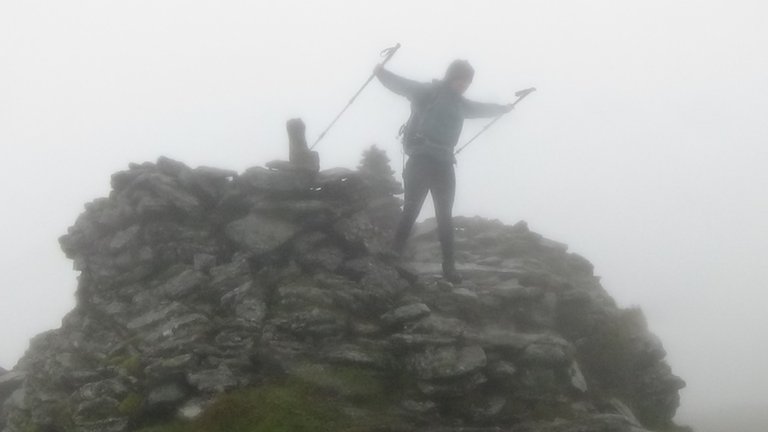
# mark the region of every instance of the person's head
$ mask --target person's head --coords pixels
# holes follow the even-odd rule
[[[448,67],[445,74],[444,81],[448,87],[459,94],[463,94],[471,84],[474,76],[474,68],[465,60],[454,60]]]

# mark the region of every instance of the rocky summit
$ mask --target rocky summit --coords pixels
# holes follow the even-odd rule
[[[79,273],[76,307],[63,318],[61,327],[34,337],[26,354],[12,370],[0,373],[0,429],[4,432],[240,431],[621,432],[688,430],[672,423],[684,382],[670,372],[660,340],[650,333],[641,310],[619,308],[602,287],[589,262],[563,245],[532,232],[523,221],[512,226],[479,217],[455,219],[457,262],[465,281],[455,285],[440,279],[440,250],[433,220],[419,225],[403,258],[386,251],[400,211],[400,184],[393,178],[386,155],[372,147],[356,170],[336,169],[315,172],[255,167],[242,173],[207,167],[192,168],[168,158],[138,165],[112,175],[110,196],[92,201],[59,243]]]

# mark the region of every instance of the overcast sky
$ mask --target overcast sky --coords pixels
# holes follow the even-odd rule
[[[59,326],[62,316],[72,308],[76,274],[58,248],[57,238],[72,224],[86,202],[109,193],[109,174],[164,154],[192,165],[212,165],[240,170],[288,155],[283,122],[297,115],[305,119],[310,139],[316,137],[369,75],[381,49],[399,42],[403,45],[388,68],[418,81],[438,78],[453,58],[467,58],[478,71],[467,97],[488,102],[511,103],[517,90],[535,85],[539,89],[465,152],[459,160],[456,214],[485,216],[511,223],[525,219],[533,230],[564,243],[593,262],[606,288],[623,306],[641,305],[653,331],[663,339],[674,371],[688,381],[678,418],[705,432],[726,430],[713,425],[727,416],[761,415],[767,424],[765,386],[768,382],[768,285],[768,55],[767,7],[760,1],[615,1],[279,1],[70,1],[0,0],[0,195],[3,201],[0,227],[0,366],[12,368],[34,334]],[[356,166],[361,152],[373,142],[387,150],[398,173],[402,169],[396,131],[408,114],[408,104],[374,82],[320,145],[322,167]],[[464,140],[483,126],[483,121],[466,122]]]

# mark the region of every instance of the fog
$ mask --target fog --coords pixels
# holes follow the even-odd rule
[[[768,381],[768,318],[765,312],[768,271],[768,55],[767,7],[760,1],[419,1],[218,2],[210,1],[63,1],[3,0],[0,4],[0,142],[4,162],[0,174],[3,209],[0,219],[0,365],[9,370],[23,353],[31,336],[58,326],[63,315],[73,307],[76,274],[56,243],[88,201],[109,193],[109,174],[164,154],[191,164],[241,169],[287,156],[286,119],[299,116],[306,120],[310,141],[319,134],[370,74],[381,50],[398,42],[403,45],[387,68],[410,78],[425,81],[440,77],[453,58],[468,59],[478,71],[466,97],[487,102],[512,103],[515,91],[533,86],[539,89],[462,153],[457,166],[458,187],[455,214],[496,218],[510,224],[525,219],[533,230],[564,243],[594,263],[606,289],[623,305],[643,307],[652,330],[664,341],[673,370],[687,381],[677,421],[704,431],[762,431],[768,420],[765,385]],[[373,82],[318,147],[322,168],[357,165],[362,150],[374,143],[388,152],[394,169],[401,171],[400,143],[394,137],[408,114],[408,103]],[[466,121],[463,142],[485,125],[485,121]],[[425,207],[421,217],[432,216],[432,207]]]

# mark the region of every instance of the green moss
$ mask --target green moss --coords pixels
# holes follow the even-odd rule
[[[141,408],[143,404],[143,399],[140,394],[134,393],[130,393],[119,403],[118,410],[122,415],[130,417],[134,417],[138,416],[141,412]]]
[[[33,423],[32,418],[27,414],[23,416],[18,416],[14,418],[9,422],[9,426],[13,426],[13,427],[22,432],[40,432],[41,428],[37,424]]]
[[[339,396],[359,400],[368,400],[380,398],[386,394],[383,377],[374,371],[352,366],[336,366],[312,364],[304,364],[292,370],[295,377],[305,382]]]
[[[40,432],[41,430],[40,426],[39,426],[35,424],[31,423],[31,419],[29,422],[22,423],[21,425],[17,426],[22,432]]]
[[[189,425],[181,422],[175,422],[171,424],[158,425],[140,429],[138,432],[188,432],[192,430],[189,429]]]
[[[307,363],[291,369],[288,378],[268,382],[258,387],[239,390],[220,396],[200,417],[191,422],[174,422],[142,429],[138,432],[331,432],[362,432],[372,430],[383,425],[394,425],[398,423],[398,411],[394,410],[400,389],[390,388],[391,378],[377,371],[354,366],[320,365]]]
[[[530,412],[533,419],[540,420],[567,419],[574,418],[574,413],[570,404],[556,401],[535,401],[530,408]]]
[[[44,418],[49,419],[46,423],[55,424],[57,428],[56,430],[62,432],[72,432],[75,428],[72,422],[71,414],[72,416],[71,408],[67,400],[64,399],[38,406],[44,413]],[[8,425],[13,430],[17,430],[21,432],[40,432],[50,430],[50,425],[46,426],[39,423],[40,418],[33,418],[31,413],[27,411],[22,415],[17,415],[10,419]]]
[[[201,424],[211,426],[205,430],[228,432],[270,432],[335,431],[345,427],[345,420],[333,402],[304,384],[294,382],[281,386],[275,386],[233,397],[225,397],[222,402],[213,406],[201,420]],[[236,417],[249,416],[255,421],[238,429]],[[232,426],[227,427],[221,423],[228,420]]]
[[[54,403],[52,409],[52,414],[55,421],[60,430],[66,432],[70,432],[76,430],[72,420],[73,408],[65,398]]]
[[[203,413],[201,417],[190,423],[177,422],[161,426],[142,429],[141,432],[322,432],[336,432],[346,430],[350,427],[348,418],[343,415],[335,401],[312,386],[296,380],[290,380],[286,382],[272,384],[257,388],[237,391],[222,396]]]
[[[106,359],[105,363],[110,366],[118,367],[125,370],[129,375],[136,376],[140,374],[142,365],[140,357],[137,355],[118,355]]]
[[[119,367],[124,369],[131,375],[138,375],[141,369],[141,359],[137,356],[130,356],[118,365]]]

